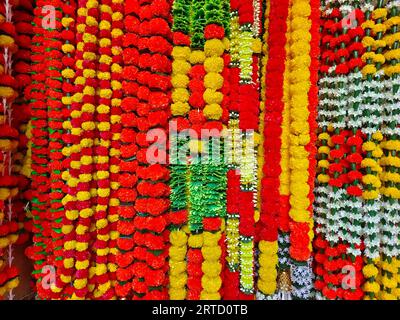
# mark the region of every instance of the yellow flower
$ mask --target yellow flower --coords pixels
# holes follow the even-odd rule
[[[7,35],[0,35],[0,46],[3,47],[8,47],[12,46],[15,42],[15,40],[11,37]]]
[[[170,271],[169,271],[171,275],[176,275],[176,276],[180,274],[185,272],[186,270],[186,261],[177,261],[170,259],[169,262],[170,267]]]
[[[74,22],[74,19],[70,17],[63,17],[61,21],[62,25],[66,28],[70,26],[69,25],[73,22]]]
[[[383,19],[381,18],[386,18],[388,11],[386,8],[376,8],[372,13],[372,17],[374,20]]]
[[[207,119],[214,120],[218,120],[222,117],[222,113],[223,111],[219,104],[210,104],[206,106],[203,111],[204,115]]]
[[[192,51],[190,55],[189,60],[192,65],[199,64],[203,64],[206,58],[206,57],[204,52],[199,50],[194,50],[196,51]]]
[[[257,39],[254,39],[252,46],[252,51],[257,54],[260,54],[262,50],[262,43],[260,39],[259,38],[255,38]]]
[[[224,97],[222,93],[213,89],[208,89],[210,88],[206,89],[203,95],[204,101],[208,104],[221,104],[223,100]]]
[[[375,24],[376,23],[372,20],[368,20],[364,22],[361,25],[362,28],[365,29],[372,29]]]
[[[375,150],[376,146],[377,147],[375,143],[371,141],[367,141],[369,142],[365,142],[362,147],[364,152],[365,150],[366,152]]]
[[[364,291],[368,292],[377,293],[380,291],[380,285],[376,282],[371,282],[367,281],[364,285],[363,287]]]
[[[392,151],[399,151],[400,149],[400,140],[388,140],[390,141],[386,141],[383,143],[382,144],[385,149]]]
[[[260,268],[259,273],[260,279],[266,282],[276,282],[277,276],[277,272],[276,268]]]
[[[186,255],[187,249],[187,247],[185,246],[171,246],[169,249],[169,255],[171,258],[171,259],[179,261],[184,260]]]
[[[393,300],[391,301],[397,300],[397,297],[393,294],[383,291],[382,292],[381,290],[380,295],[381,300]]]
[[[86,260],[82,261],[76,261],[75,266],[77,270],[81,270],[86,269],[89,267],[89,260]]]
[[[265,295],[270,295],[274,293],[276,289],[276,281],[268,282],[261,279],[259,279],[257,283],[258,289]]]
[[[170,241],[172,245],[180,247],[186,245],[187,241],[187,238],[186,233],[180,230],[175,230],[170,233]]]
[[[219,276],[215,277],[212,277],[205,275],[204,274],[201,280],[202,286],[205,292],[210,293],[214,293],[219,291],[221,287],[222,283],[222,281],[220,277]]]
[[[175,60],[172,64],[173,74],[186,74],[190,71],[191,65],[187,61],[180,59],[179,60]]]
[[[10,87],[6,87],[0,86],[0,97],[8,99],[9,98],[13,97],[15,93],[15,91]]]
[[[187,75],[183,74],[177,74],[173,76],[172,77],[171,82],[174,87],[177,88],[185,88],[188,86],[189,82],[189,78]]]
[[[366,76],[375,74],[377,71],[376,67],[374,66],[376,65],[368,64],[363,67],[362,71],[361,71],[364,77]]]
[[[363,199],[367,200],[371,200],[376,199],[379,197],[379,192],[375,190],[367,191],[369,190],[364,190],[363,193]]]
[[[172,275],[169,277],[170,281],[170,288],[179,289],[184,288],[187,282],[187,274],[183,273],[180,274],[175,276],[176,275]]]
[[[215,261],[219,260],[219,259],[221,255],[221,249],[219,246],[211,247],[207,247],[203,246],[201,250],[203,255],[203,258],[206,260]]]
[[[367,174],[362,177],[362,180],[364,184],[370,184],[374,186],[375,188],[379,188],[381,187],[381,183],[380,179],[376,176],[371,174]]]
[[[65,44],[63,45],[62,46],[62,51],[65,53],[70,53],[74,52],[75,48],[73,45],[69,44]],[[72,69],[67,69],[70,70]]]
[[[207,73],[220,73],[223,71],[224,65],[224,60],[220,57],[210,57],[205,59],[204,66]]]
[[[224,42],[218,39],[212,39],[206,41],[204,47],[204,52],[207,57],[218,56],[222,56],[225,50]]]
[[[373,46],[374,42],[375,42],[374,38],[373,38],[369,36],[365,36],[362,40],[362,43],[364,47],[369,47]]]
[[[393,26],[400,25],[400,16],[396,15],[398,16],[393,16],[388,19],[385,21],[384,22],[387,27],[388,28],[392,28]]]
[[[329,154],[330,150],[331,149],[327,146],[322,146],[318,148],[318,153],[323,154]]]
[[[221,298],[220,293],[218,292],[211,292],[213,293],[202,291],[200,297],[201,300],[220,300]]]
[[[400,55],[400,49],[394,49],[389,51],[388,51],[384,53],[384,58],[385,56],[386,60],[397,60]]]
[[[378,270],[375,266],[374,264],[368,264],[364,266],[362,272],[363,270],[363,273],[366,278],[370,278],[375,277],[377,276],[379,271]]]
[[[190,95],[188,90],[184,88],[176,88],[172,93],[172,99],[175,103],[179,102],[183,102],[183,103],[188,101]]]
[[[183,287],[181,288],[170,288],[169,291],[169,296],[170,300],[185,300],[187,292],[185,288]]]
[[[291,11],[293,15],[294,16],[309,17],[311,13],[311,7],[309,3],[304,1],[305,2],[294,2],[294,4],[292,6]]]
[[[67,219],[72,220],[70,221],[76,220],[79,216],[79,211],[77,210],[66,210],[66,215]]]
[[[186,102],[179,102],[181,101],[174,103],[171,105],[171,109],[172,115],[176,116],[185,115],[190,111],[190,105]]]
[[[375,34],[378,33],[385,33],[387,28],[385,24],[379,23],[380,24],[375,24],[372,28],[372,29]]]
[[[317,176],[317,180],[321,183],[328,183],[330,179],[329,175],[324,174],[320,174]]]
[[[386,276],[383,276],[382,279],[382,283],[384,287],[392,289],[396,287],[397,287],[397,281],[393,278],[394,277],[390,278]]]
[[[221,89],[224,83],[224,78],[220,74],[213,72],[209,73],[207,73],[204,78],[204,84],[206,88],[217,90]]]
[[[262,240],[262,241],[259,242],[259,249],[262,253],[269,254],[276,254],[278,251],[278,242],[276,241],[271,242]]]
[[[380,158],[383,154],[383,153],[382,149],[378,146],[375,150],[372,151],[372,156],[376,158]]]
[[[175,46],[173,49],[172,53],[172,57],[176,60],[179,59],[188,60],[191,55],[191,51],[189,47]]]
[[[74,288],[79,289],[77,290],[85,288],[87,284],[87,280],[85,279],[75,279],[73,284],[74,286]]]

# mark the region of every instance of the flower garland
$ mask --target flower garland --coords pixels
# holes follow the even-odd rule
[[[172,33],[169,24],[171,17],[171,3],[165,0],[153,1],[141,0],[138,15],[140,19],[138,45],[139,49],[138,70],[137,80],[139,85],[138,91],[139,105],[137,112],[140,117],[138,121],[138,128],[143,139],[139,140],[139,149],[136,156],[139,163],[137,172],[141,171],[137,188],[138,194],[135,204],[136,214],[134,221],[137,231],[134,236],[135,244],[143,249],[144,254],[138,257],[134,264],[133,271],[135,278],[133,283],[135,294],[134,299],[160,300],[168,297],[167,285],[168,279],[168,264],[166,260],[168,253],[168,246],[166,242],[168,238],[167,222],[167,213],[170,209],[169,190],[167,183],[169,176],[169,171],[165,164],[156,164],[153,159],[148,159],[149,146],[153,141],[146,141],[146,134],[152,129],[160,129],[165,132],[168,125],[170,100],[170,96],[165,93],[172,88],[170,77],[172,70],[172,64],[170,57],[173,46],[161,47],[155,46],[160,36],[170,42],[172,39]],[[156,155],[162,155],[166,150],[158,149]]]
[[[138,161],[134,156],[138,149],[136,140],[137,134],[137,115],[136,111],[139,103],[137,96],[137,91],[138,85],[135,78],[138,71],[138,62],[139,16],[139,1],[129,1],[124,9],[124,27],[122,61],[122,88],[123,98],[121,102],[121,120],[122,128],[120,137],[119,174],[118,182],[120,186],[118,190],[118,198],[115,202],[118,207],[118,213],[119,219],[117,223],[117,231],[119,234],[117,241],[118,253],[116,257],[116,261],[118,266],[116,276],[118,283],[115,287],[116,293],[119,298],[124,299],[130,298],[135,288],[132,279],[134,278],[133,269],[133,263],[136,257],[143,253],[141,250],[133,250],[134,243],[133,239],[136,229],[133,220],[136,213],[134,206],[137,194],[136,189],[139,174],[135,174],[138,167]]]
[[[188,237],[185,231],[188,231],[186,226],[188,202],[188,167],[186,161],[186,154],[180,154],[181,148],[183,148],[188,141],[187,137],[180,139],[179,134],[171,143],[178,154],[171,161],[170,178],[171,193],[170,197],[172,210],[170,220],[172,220],[170,238],[171,245],[169,253],[169,266],[170,274],[169,281],[170,285],[169,290],[169,296],[171,300],[184,300],[187,296],[186,284],[188,279],[186,256],[187,252]],[[190,80],[189,76],[190,68],[190,63],[184,53],[190,52],[190,38],[189,33],[191,26],[191,11],[192,1],[183,0],[181,1],[174,1],[173,8],[173,13],[174,23],[172,28],[173,32],[173,40],[174,48],[172,54],[174,60],[172,66],[172,77],[171,81],[173,86],[171,112],[175,118],[176,124],[186,122],[187,116],[190,110],[188,89]]]
[[[399,149],[398,142],[398,122],[395,120],[399,113],[398,108],[399,100],[398,96],[399,86],[399,41],[398,37],[399,31],[399,12],[400,8],[393,2],[386,3],[387,14],[387,18],[384,22],[386,29],[386,34],[383,38],[387,45],[384,55],[386,61],[383,67],[385,74],[389,79],[385,80],[385,91],[386,100],[383,126],[381,131],[385,138],[379,143],[384,153],[380,160],[380,165],[383,169],[380,175],[380,179],[382,183],[381,193],[383,203],[381,232],[382,262],[380,265],[381,269],[381,280],[383,287],[378,297],[383,300],[398,300],[400,291],[399,273],[399,244],[398,246],[399,232],[398,223],[399,221],[397,213],[399,209],[399,193],[396,185],[399,181],[398,168],[398,153]],[[371,272],[377,272],[377,270],[372,268]]]
[[[257,169],[257,150],[258,134],[257,132],[259,124],[259,104],[258,85],[259,87],[258,59],[257,54],[259,54],[261,49],[261,44],[258,38],[260,29],[253,26],[258,23],[259,11],[254,11],[260,7],[252,1],[243,1],[238,4],[238,13],[240,28],[238,57],[240,70],[239,91],[239,129],[243,132],[242,151],[240,162],[241,186],[242,191],[240,195],[239,209],[240,221],[239,227],[240,237],[240,288],[242,293],[239,298],[248,299],[253,299],[254,279],[253,261],[254,239],[255,227],[254,229],[255,208],[254,201],[255,197]]]
[[[111,6],[116,1],[106,0],[99,1],[99,16],[102,18],[98,25],[99,30],[98,49],[99,58],[98,61],[98,68],[96,74],[99,87],[96,114],[96,125],[98,132],[98,137],[95,141],[95,152],[96,156],[93,159],[95,171],[93,177],[97,184],[97,196],[94,217],[95,217],[96,239],[93,244],[94,249],[92,267],[95,273],[90,284],[94,284],[93,299],[107,300],[112,299],[115,293],[111,285],[110,277],[114,269],[112,263],[109,259],[116,253],[111,253],[112,246],[110,246],[112,232],[110,224],[116,221],[119,217],[108,207],[112,202],[110,197],[112,188],[117,190],[118,186],[111,186],[111,181],[119,180],[111,177],[111,173],[115,176],[118,172],[118,167],[115,163],[111,163],[111,158],[116,158],[119,154],[119,150],[111,146],[111,140],[115,131],[111,131],[111,125],[119,122],[119,114],[111,116],[111,109],[117,108],[119,102],[112,99],[121,86],[111,75],[113,59],[116,52],[119,55],[118,47],[112,42],[112,38],[123,31],[112,28],[113,16],[116,17]],[[113,72],[113,76],[118,74],[117,72]]]
[[[227,282],[224,286],[224,299],[231,300],[239,299],[239,290],[240,280],[239,267],[240,263],[239,242],[239,208],[240,178],[235,168],[232,169],[227,172],[227,208],[226,233],[227,245],[226,243],[227,255],[226,257],[227,267],[224,275]],[[233,126],[229,129],[235,130]],[[232,118],[230,121],[232,126]]]
[[[41,281],[42,266],[46,264],[47,253],[49,252],[51,240],[48,238],[49,226],[47,219],[49,187],[48,178],[48,122],[47,105],[45,101],[46,82],[46,70],[50,71],[46,65],[45,60],[46,58],[44,44],[46,35],[51,39],[51,30],[44,29],[42,25],[42,15],[41,8],[46,5],[51,5],[51,1],[37,1],[36,6],[34,10],[32,47],[31,51],[32,71],[32,84],[29,88],[30,92],[30,105],[32,120],[32,172],[31,176],[32,180],[31,186],[32,190],[32,205],[33,225],[32,230],[33,234],[33,246],[26,248],[26,255],[34,261],[34,268],[33,275],[37,282],[36,287],[38,292],[38,296],[42,298]],[[48,55],[48,59],[51,59],[51,55]]]
[[[378,212],[381,210],[379,190],[381,186],[379,175],[382,170],[379,164],[379,160],[382,155],[382,151],[379,146],[380,141],[384,138],[379,130],[383,121],[380,115],[380,105],[383,101],[383,84],[381,81],[382,74],[379,70],[384,62],[384,57],[381,52],[386,45],[382,39],[385,30],[378,27],[383,25],[381,20],[386,18],[387,11],[379,9],[382,5],[382,1],[378,2],[378,9],[373,11],[368,8],[365,14],[366,20],[362,26],[365,31],[365,36],[362,41],[367,51],[362,55],[363,61],[367,64],[361,69],[365,80],[363,86],[365,89],[362,94],[363,102],[363,132],[367,137],[362,146],[366,156],[361,164],[364,169],[364,175],[362,179],[364,185],[363,198],[365,200],[364,211],[370,218],[365,230],[365,254],[368,264],[364,270],[364,274],[367,273],[367,281],[364,285],[364,290],[368,296],[366,299],[372,299],[376,298],[380,287],[377,281],[375,272],[368,272],[369,269],[374,269],[373,267],[379,257],[379,252],[380,242],[377,238],[379,233],[379,219]],[[375,34],[376,40],[371,36]]]
[[[278,239],[278,265],[277,292],[272,299],[281,300],[289,300],[291,297],[290,263],[289,248],[290,244],[289,237],[289,213],[290,205],[289,201],[290,189],[290,170],[289,163],[290,155],[289,151],[290,139],[290,104],[289,89],[290,85],[289,80],[290,64],[289,66],[290,56],[290,41],[291,27],[290,23],[291,11],[291,6],[289,6],[286,24],[285,63],[282,100],[284,104],[282,112],[282,121],[281,150],[280,164],[281,172],[279,178],[279,196],[280,208],[278,220],[278,226],[279,230]]]
[[[316,10],[319,6],[319,1],[300,1],[292,5],[292,12],[291,28],[292,32],[291,43],[291,63],[292,68],[290,73],[291,85],[290,89],[291,103],[290,115],[292,120],[291,124],[290,153],[291,178],[290,183],[290,201],[291,207],[289,215],[291,219],[290,228],[290,253],[294,264],[292,272],[294,289],[293,295],[297,298],[304,299],[309,298],[312,285],[310,266],[302,264],[310,259],[311,249],[311,242],[313,238],[313,221],[312,216],[313,190],[315,175],[315,136],[314,131],[316,126],[315,121],[316,116],[317,94],[316,86],[318,65],[314,65],[319,54],[318,47],[319,39],[316,21],[318,16]],[[313,59],[311,63],[301,57],[306,53]],[[303,87],[308,95],[305,100]]]
[[[61,100],[63,96],[62,89],[63,76],[62,75],[62,69],[63,65],[62,60],[62,26],[60,17],[51,33],[49,33],[49,38],[46,43],[50,58],[46,59],[46,64],[48,68],[45,81],[47,102],[48,107],[47,112],[49,132],[48,157],[49,165],[49,179],[51,196],[49,198],[49,221],[51,228],[51,232],[48,237],[52,240],[48,243],[47,252],[48,258],[46,264],[55,266],[57,270],[60,263],[56,257],[62,256],[61,251],[63,244],[63,238],[61,234],[62,218],[64,215],[64,209],[61,201],[64,196],[62,189],[64,184],[61,176],[63,167],[62,165],[63,157],[62,151],[63,147],[62,132],[63,119],[64,115],[62,110],[63,104]],[[44,299],[56,299],[60,298],[58,290],[41,290]],[[52,5],[54,5],[56,11],[61,12],[62,4],[60,1],[53,1]]]
[[[95,106],[96,102],[95,89],[98,83],[96,78],[97,58],[96,50],[98,27],[97,19],[99,12],[99,3],[94,0],[80,2],[77,13],[76,38],[76,73],[74,94],[72,98],[71,111],[71,160],[69,164],[69,170],[64,172],[69,186],[73,188],[64,198],[65,203],[69,208],[66,214],[69,220],[76,220],[75,229],[75,238],[68,243],[68,248],[75,249],[74,258],[69,258],[63,263],[70,267],[74,266],[73,277],[73,291],[70,298],[74,300],[85,300],[93,289],[89,280],[93,275],[93,269],[90,269],[91,255],[90,243],[93,218],[95,210],[94,198],[96,194],[93,172],[94,166],[93,149],[95,142]]]
[[[266,67],[265,107],[264,130],[264,157],[270,161],[264,161],[263,170],[264,175],[261,184],[261,198],[263,201],[261,205],[260,220],[257,227],[257,231],[260,251],[259,260],[260,267],[259,271],[258,288],[261,293],[265,295],[272,295],[276,290],[276,283],[278,256],[277,257],[278,247],[279,187],[281,135],[282,131],[281,111],[283,110],[283,72],[285,64],[286,23],[288,15],[288,1],[270,1],[268,12],[269,15],[268,32],[268,61]]]
[[[193,159],[190,159],[188,183],[189,187],[188,224],[190,232],[188,240],[187,265],[187,271],[188,275],[187,284],[187,300],[199,300],[201,295],[202,287],[201,281],[203,274],[201,267],[204,260],[201,251],[203,245],[202,222],[202,216],[203,176],[201,170],[201,164],[196,163],[196,157],[203,152],[204,145],[198,140],[190,136],[189,147]],[[190,80],[188,86],[190,90],[189,102],[191,109],[189,116],[190,123],[186,124],[199,135],[206,120],[202,111],[205,106],[205,101],[204,97],[205,91],[204,79],[205,73],[204,63],[205,59],[204,48],[204,30],[206,22],[205,15],[205,0],[192,1],[190,21],[191,48],[185,49],[186,53],[182,52],[182,56],[191,63],[191,68],[188,75]],[[184,122],[182,122],[182,127],[185,127]]]
[[[0,300],[7,294],[10,300],[14,299],[13,289],[17,287],[19,283],[19,272],[17,268],[13,266],[14,255],[13,252],[13,245],[18,239],[18,231],[19,227],[15,219],[15,215],[13,208],[13,200],[17,195],[19,191],[17,178],[13,173],[13,155],[17,150],[19,142],[19,133],[13,126],[13,104],[18,95],[18,88],[17,82],[13,75],[15,66],[13,62],[13,58],[18,49],[18,42],[17,33],[15,27],[12,23],[13,15],[13,4],[7,2],[1,4],[0,19],[0,27],[1,33],[0,37],[1,65],[0,72],[1,76],[0,87],[0,96],[1,100],[0,109],[2,115],[0,121],[1,132],[0,139],[1,160],[0,193]]]
[[[69,148],[72,142],[65,138],[65,134],[71,134],[72,130],[71,115],[72,96],[74,92],[74,87],[73,83],[75,78],[74,66],[75,62],[73,58],[75,51],[75,13],[76,5],[75,1],[68,1],[63,7],[64,16],[61,20],[64,29],[62,36],[64,43],[61,48],[64,54],[62,61],[64,69],[62,71],[63,81],[62,88],[64,95],[61,100],[64,107],[64,121],[62,125],[64,136],[63,134],[62,140],[68,143],[62,150],[62,154],[64,158],[78,152]],[[73,273],[73,265],[74,247],[71,242],[75,239],[75,221],[74,217],[70,215],[70,211],[74,208],[71,204],[68,206],[62,201],[64,208],[64,215],[61,222],[62,224],[61,231],[63,235],[63,247],[60,256],[62,257],[60,265],[57,266],[57,276],[55,285],[51,288],[53,292],[60,293],[60,298],[64,299],[70,296],[72,287],[70,285]],[[71,193],[76,190],[76,186],[73,181],[69,181],[64,170],[61,177],[67,181],[66,193]],[[62,164],[62,169],[67,169],[68,167],[66,158]]]
[[[115,289],[115,293],[111,299],[116,299],[117,293],[115,288],[117,280],[117,271],[118,267],[117,260],[117,256],[119,252],[117,245],[117,240],[120,234],[118,229],[119,215],[119,190],[121,186],[119,173],[120,169],[121,146],[122,124],[122,107],[123,89],[122,84],[123,70],[122,66],[123,62],[124,24],[124,0],[113,0],[111,6],[112,12],[111,33],[111,42],[112,46],[111,50],[113,63],[111,65],[112,78],[111,87],[113,92],[111,102],[111,123],[110,130],[112,134],[111,139],[111,148],[109,153],[110,159],[110,184],[111,190],[109,204],[109,214],[107,218],[110,223],[110,238],[109,243],[110,253],[108,257],[108,262],[107,267],[110,274],[111,287]]]
[[[239,200],[240,190],[239,159],[242,153],[241,146],[241,139],[239,129],[239,116],[238,112],[239,108],[238,104],[239,100],[238,95],[239,91],[238,87],[240,78],[239,59],[239,36],[240,32],[239,28],[238,5],[237,1],[230,1],[229,5],[230,21],[229,27],[230,33],[230,41],[229,56],[230,60],[229,67],[229,77],[224,77],[224,85],[229,82],[229,106],[228,137],[225,142],[230,152],[230,159],[228,159],[227,188],[227,208],[226,231],[226,262],[227,266],[224,273],[223,290],[224,294],[222,298],[228,300],[235,300],[239,299],[240,274],[239,269],[240,264],[239,241]]]
[[[13,120],[14,126],[19,130],[19,142],[17,151],[13,156],[13,175],[18,176],[19,193],[13,200],[13,210],[15,218],[18,223],[19,235],[15,245],[25,244],[30,238],[29,232],[31,225],[31,221],[25,211],[27,204],[31,199],[30,184],[30,179],[25,170],[27,164],[29,165],[30,158],[28,151],[29,140],[28,135],[30,115],[29,108],[29,101],[25,94],[20,94],[13,103]],[[13,19],[17,35],[16,42],[18,49],[13,58],[14,62],[15,78],[18,84],[17,92],[25,92],[31,83],[30,52],[32,33],[32,17],[33,5],[28,1],[22,1],[14,6]]]
[[[261,215],[262,202],[261,195],[261,189],[263,176],[264,158],[264,122],[265,116],[266,94],[266,75],[269,53],[268,41],[269,35],[269,19],[270,1],[267,1],[263,7],[262,14],[264,19],[262,42],[261,76],[261,96],[260,107],[259,122],[260,142],[258,146],[258,153],[257,162],[258,166],[257,204],[257,211],[259,216],[256,219],[256,226],[258,226]],[[262,253],[259,245],[258,248],[259,253],[258,260],[259,269],[258,272],[263,271],[264,268],[270,266],[265,264],[271,261],[273,267],[275,267],[273,259],[265,260],[266,255]],[[263,300],[266,296],[258,288],[256,295],[256,300]],[[269,282],[276,282],[276,276],[274,277],[272,272],[272,280]],[[264,258],[264,264],[261,264],[261,258]],[[269,271],[271,270],[267,269],[265,270]],[[264,277],[266,281],[268,279]]]
[[[362,11],[356,8],[343,6],[343,15],[345,16],[350,13],[355,15],[355,20],[350,28],[343,27],[343,33],[347,33],[351,44],[348,48],[348,51],[344,50],[340,51],[342,55],[346,55],[349,60],[347,63],[349,71],[347,76],[349,100],[347,115],[347,126],[349,129],[343,142],[346,150],[346,158],[347,162],[345,170],[347,174],[344,185],[347,195],[347,205],[346,214],[342,218],[347,225],[348,233],[343,235],[343,239],[348,242],[347,255],[348,264],[355,268],[355,287],[346,289],[343,294],[343,298],[347,300],[358,300],[362,298],[363,293],[359,284],[364,280],[361,271],[362,266],[361,251],[363,247],[362,239],[363,231],[361,207],[362,209],[362,187],[361,189],[362,176],[360,163],[362,159],[362,148],[361,117],[362,113],[361,80],[362,76],[360,70],[363,64],[361,57],[363,50],[361,40],[364,33],[361,26],[364,21],[364,15]]]
[[[325,239],[319,239],[320,248],[323,254],[318,257],[320,263],[319,274],[324,281],[319,284],[323,297],[329,299],[343,298],[343,290],[339,286],[342,277],[341,269],[345,264],[345,259],[341,256],[347,247],[342,243],[346,230],[341,220],[343,216],[346,199],[346,193],[342,186],[346,176],[345,171],[348,162],[344,159],[345,149],[345,131],[346,101],[340,98],[346,93],[344,89],[347,78],[348,69],[346,63],[346,46],[348,42],[348,35],[341,33],[342,19],[344,13],[339,10],[337,2],[333,2],[327,10],[327,19],[325,26],[327,33],[323,38],[323,42],[326,46],[323,55],[324,62],[321,70],[325,75],[321,80],[321,84],[325,87],[324,98],[320,101],[327,106],[319,113],[325,117],[322,125],[327,127],[321,138],[328,141],[328,145],[319,148],[320,153],[329,154],[327,162],[323,163],[330,177],[322,176],[322,183],[328,183],[327,194],[327,202],[324,220],[324,227]]]
[[[203,275],[201,280],[202,288],[200,299],[205,300],[217,300],[221,299],[220,291],[222,284],[221,276],[222,272],[220,239],[224,230],[223,220],[226,214],[226,199],[227,167],[220,161],[221,153],[214,158],[213,146],[215,139],[220,139],[220,135],[214,136],[211,130],[211,137],[202,137],[209,157],[207,162],[201,164],[201,173],[204,177],[204,196],[203,205],[205,209],[202,214],[203,238],[203,245],[201,250],[204,260],[202,264]],[[223,94],[224,78],[221,74],[224,68],[224,62],[223,58],[224,52],[228,47],[228,41],[225,37],[226,33],[224,26],[227,25],[226,16],[222,14],[223,6],[223,1],[217,1],[205,0],[205,11],[206,25],[204,29],[204,36],[205,40],[204,49],[205,58],[204,63],[204,85],[206,89],[203,96],[206,104],[203,110],[203,114],[207,121],[203,127],[210,130],[215,129],[221,132],[223,123],[227,116],[227,109],[223,104]]]

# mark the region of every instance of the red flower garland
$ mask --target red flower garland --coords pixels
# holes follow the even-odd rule
[[[118,208],[118,213],[120,218],[117,225],[117,231],[121,234],[117,241],[119,252],[116,258],[118,269],[116,274],[118,282],[115,289],[118,296],[122,298],[130,297],[134,289],[132,280],[134,276],[133,271],[133,262],[135,258],[135,251],[133,247],[133,235],[136,230],[133,219],[136,214],[134,207],[137,193],[136,188],[138,177],[134,174],[138,167],[138,162],[131,157],[139,150],[136,142],[137,132],[137,117],[136,112],[139,101],[136,94],[138,84],[135,81],[138,70],[137,66],[138,62],[139,19],[138,15],[139,9],[139,2],[135,0],[129,1],[125,7],[124,33],[123,40],[123,56],[124,67],[122,73],[122,87],[124,95],[121,105],[122,112],[121,117],[122,128],[121,135],[120,173],[119,180],[120,187],[118,193],[120,204]],[[136,88],[136,90],[129,90],[129,87]]]
[[[169,210],[169,189],[166,183],[169,177],[169,173],[165,165],[149,164],[146,154],[148,148],[152,142],[142,139],[137,154],[137,158],[139,162],[138,174],[140,170],[142,175],[138,184],[138,197],[135,203],[135,209],[139,214],[134,217],[134,224],[137,230],[133,238],[135,245],[146,250],[146,254],[136,256],[132,271],[134,276],[132,287],[135,294],[134,299],[143,299],[152,300],[167,299],[168,295],[167,286],[168,276],[167,278],[168,265],[166,258],[168,254],[168,247],[166,242],[169,236],[169,231],[165,228],[167,224],[166,214]],[[142,135],[146,135],[149,130],[156,128],[167,130],[171,97],[164,92],[171,90],[170,74],[172,67],[169,57],[173,46],[157,47],[153,45],[157,37],[163,37],[168,40],[172,41],[172,35],[169,23],[171,19],[170,9],[171,3],[165,0],[150,1],[146,0],[139,0],[140,6],[137,13],[140,18],[137,59],[138,68],[136,77],[137,81],[137,96],[139,100],[137,110],[138,117],[137,122]],[[165,191],[157,195],[154,191],[146,194],[145,188],[141,187],[147,181],[160,182]],[[161,166],[163,174],[159,179],[151,178]]]
[[[34,35],[32,41],[33,45],[31,49],[32,71],[32,85],[29,87],[31,103],[32,129],[32,143],[33,147],[32,152],[32,203],[33,225],[32,232],[34,233],[32,246],[27,248],[26,253],[28,257],[34,260],[34,270],[33,274],[35,279],[40,279],[41,275],[42,266],[46,264],[46,259],[47,255],[46,248],[51,248],[48,230],[50,230],[48,218],[48,206],[50,186],[48,182],[48,131],[46,95],[46,72],[49,72],[49,68],[46,64],[45,46],[45,38],[51,38],[51,34],[42,27],[42,14],[41,10],[43,6],[52,4],[52,1],[46,1],[37,1],[34,11],[33,28]],[[37,281],[37,289],[40,297],[44,294],[39,281]],[[51,54],[48,54],[47,58],[51,59]]]
[[[281,130],[283,103],[283,78],[285,66],[285,59],[286,23],[288,12],[288,0],[280,1],[276,1],[272,0],[270,6],[270,14],[268,46],[269,49],[266,76],[266,100],[264,126],[264,156],[268,161],[265,162],[263,170],[264,176],[262,180],[261,197],[263,200],[261,205],[260,220],[257,226],[257,240],[273,241],[277,241],[278,235],[278,218],[280,210],[279,199],[279,177],[281,172],[280,165]]]

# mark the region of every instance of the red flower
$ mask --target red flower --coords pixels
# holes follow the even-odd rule
[[[205,39],[207,40],[215,38],[219,39],[223,39],[225,35],[225,31],[223,26],[221,26],[214,24],[210,24],[205,27],[204,32]]]

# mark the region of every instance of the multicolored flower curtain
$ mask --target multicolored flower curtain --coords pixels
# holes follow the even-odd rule
[[[399,68],[400,1],[394,0],[38,0],[0,0],[0,299],[18,299],[22,272],[16,248],[27,246],[25,253],[32,266],[31,286],[37,300],[283,300],[291,299],[356,300],[365,299],[400,300],[399,130],[400,116]]]

